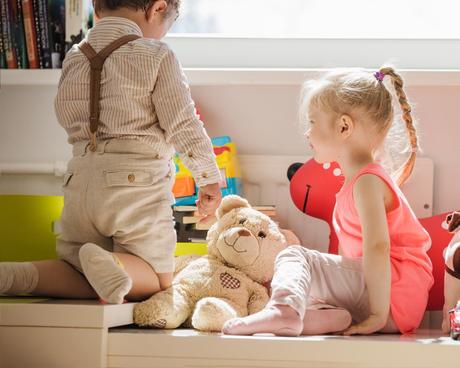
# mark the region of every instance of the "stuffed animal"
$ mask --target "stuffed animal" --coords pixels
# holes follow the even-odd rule
[[[154,295],[150,299],[136,305],[134,311],[134,322],[141,326],[172,329],[184,325],[203,331],[221,331],[223,324],[231,318],[245,316],[260,311],[268,301],[268,292],[264,285],[270,281],[273,275],[275,258],[288,245],[285,237],[277,225],[267,216],[253,209],[245,199],[235,195],[229,195],[224,198],[216,213],[217,221],[208,232],[207,238],[208,246],[208,255],[192,260],[186,266],[182,263],[180,270],[175,276],[171,287]]]
[[[460,212],[456,211],[447,216],[448,231],[454,234],[453,238],[445,250],[444,256],[445,262],[444,289],[444,295],[443,318],[442,328],[443,332],[448,333],[450,329],[450,322],[449,311],[455,307],[460,300]]]

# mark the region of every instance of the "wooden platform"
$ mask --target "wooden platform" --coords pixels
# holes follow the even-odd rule
[[[441,334],[439,330],[421,330],[416,334],[407,336],[393,335],[355,336],[351,337],[335,336],[316,336],[293,338],[286,338],[269,335],[259,335],[250,337],[203,333],[192,330],[182,329],[167,331],[135,328],[132,324],[132,303],[121,305],[102,305],[95,301],[64,301],[28,298],[10,299],[0,297],[0,368],[79,367],[239,367],[453,367],[458,366],[460,354],[460,344]]]

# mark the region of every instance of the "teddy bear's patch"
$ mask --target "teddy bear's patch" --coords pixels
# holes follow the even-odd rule
[[[158,328],[160,328],[161,329],[165,327],[167,322],[166,321],[165,319],[160,319],[156,321],[155,321],[152,326]]]
[[[221,273],[220,276],[221,285],[225,288],[234,289],[238,289],[240,286],[240,281],[236,278],[235,278],[228,273],[224,272],[226,273]]]

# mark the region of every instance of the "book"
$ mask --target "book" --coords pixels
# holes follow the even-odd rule
[[[50,69],[52,65],[51,54],[51,47],[50,26],[49,15],[48,0],[38,0],[38,12],[40,32],[40,51],[42,55],[43,65],[43,69]]]
[[[33,17],[35,28],[36,36],[37,52],[39,68],[43,70],[43,60],[41,50],[41,36],[39,20],[38,4],[38,0],[32,0],[33,12]]]
[[[40,68],[39,61],[37,39],[37,35],[34,17],[33,4],[32,0],[22,0],[23,17],[28,58],[29,68],[34,69]]]
[[[13,43],[16,55],[18,68],[24,69],[29,67],[25,36],[23,23],[22,0],[8,0],[12,11],[13,35]]]
[[[199,217],[191,216],[184,216],[182,219],[182,223],[185,224],[196,224],[200,219]]]
[[[1,9],[0,11],[0,31],[2,32],[0,36],[0,68],[3,69],[7,68],[6,60],[5,55],[3,39],[3,34],[4,36],[2,25],[3,25],[2,16],[2,11]],[[3,9],[3,6],[0,0],[0,6],[2,10]]]
[[[51,43],[49,32],[48,7],[47,0],[33,0],[34,8],[34,13],[35,21],[37,32],[37,41],[39,49],[39,54],[40,68],[44,69],[48,69],[52,67],[51,50]]]
[[[2,23],[2,29],[3,47],[5,58],[7,68],[12,69],[17,68],[17,61],[14,48],[12,35],[13,35],[12,29],[11,8],[9,5],[8,0],[0,0],[0,4]]]
[[[199,220],[195,225],[195,229],[198,230],[209,230],[217,221],[217,220],[216,216],[208,216]]]

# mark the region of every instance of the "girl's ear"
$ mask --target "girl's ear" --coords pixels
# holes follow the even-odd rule
[[[152,23],[155,19],[155,18],[159,16],[163,17],[167,10],[168,4],[165,0],[158,0],[146,10],[146,20],[150,23]]]
[[[354,127],[354,123],[352,118],[349,115],[345,114],[340,117],[338,126],[338,130],[341,137],[345,138],[345,139],[349,137],[353,131]]]

